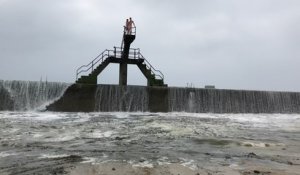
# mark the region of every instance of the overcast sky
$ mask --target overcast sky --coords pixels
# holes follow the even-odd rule
[[[45,80],[59,82],[75,82],[75,70],[80,66],[89,62],[102,51],[106,49],[110,49],[121,44],[123,26],[126,18],[132,17],[137,27],[137,36],[132,46],[140,49],[145,58],[149,60],[154,67],[161,70],[165,76],[165,82],[171,86],[180,86],[185,87],[189,83],[196,87],[202,87],[206,85],[214,85],[218,88],[227,89],[245,89],[295,91],[300,91],[300,0],[294,0],[135,0],[121,0],[117,1],[109,0],[0,0],[0,79],[7,80]],[[118,84],[118,65],[110,64],[98,78],[100,83],[109,84]],[[146,85],[146,80],[136,66],[129,66],[129,84]]]

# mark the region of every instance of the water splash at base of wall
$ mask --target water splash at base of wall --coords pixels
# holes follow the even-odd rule
[[[27,110],[41,110],[45,109],[46,105],[47,105],[62,96],[64,92],[69,85],[69,84],[65,83],[45,82],[41,81],[37,82],[29,81],[6,81],[0,80],[0,110],[26,111]]]

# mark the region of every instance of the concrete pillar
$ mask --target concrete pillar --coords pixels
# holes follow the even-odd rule
[[[169,112],[169,88],[165,87],[148,87],[148,93],[149,101],[148,103],[149,111],[154,112]]]
[[[119,85],[122,86],[126,86],[127,84],[127,71],[128,73],[127,68],[128,67],[127,63],[120,63],[119,72]]]
[[[121,59],[123,59],[123,61],[124,62],[120,63],[119,76],[119,85],[122,86],[126,86],[127,84],[127,66],[126,60],[128,60],[129,52],[131,43],[134,41],[135,37],[135,35],[125,35],[123,36],[124,44],[123,50],[122,54]]]

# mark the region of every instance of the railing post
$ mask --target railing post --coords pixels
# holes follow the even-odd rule
[[[94,69],[93,70],[94,62],[95,61],[92,61],[92,72]]]
[[[134,49],[134,59],[136,59],[136,49]]]
[[[114,45],[114,57],[116,57],[116,47]]]

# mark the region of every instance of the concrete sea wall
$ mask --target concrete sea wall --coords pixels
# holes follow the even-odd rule
[[[233,90],[212,89],[190,88],[162,87],[129,86],[107,85],[92,85],[76,84],[70,85],[65,83],[45,82],[15,81],[6,81],[0,80],[0,110],[18,111],[31,110],[41,110],[46,109],[50,111],[82,112],[105,111],[139,111],[162,112],[167,112],[180,111],[202,113],[300,113],[300,93],[296,92],[281,92],[259,91]]]
[[[155,88],[139,86],[129,86],[107,85],[94,85],[78,84],[74,84],[68,88],[63,96],[58,100],[51,105],[47,106],[47,110],[54,111],[82,112],[103,111],[141,111],[164,112],[168,112],[168,88],[155,87]]]
[[[84,112],[99,111],[139,111],[162,112],[181,111],[201,113],[300,113],[300,93],[294,92],[280,92],[258,91],[234,90],[209,89],[191,88],[159,87],[129,86],[107,85],[86,85],[74,84],[68,88],[63,96],[58,100],[47,107],[47,110],[54,111]]]

